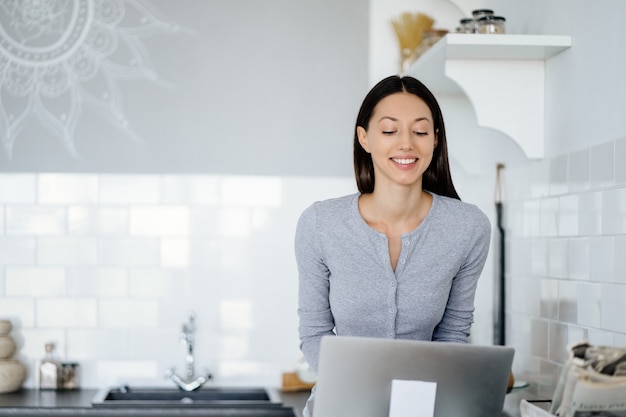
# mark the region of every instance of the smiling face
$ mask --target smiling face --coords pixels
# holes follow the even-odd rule
[[[383,98],[376,106],[368,125],[367,130],[360,126],[356,128],[359,142],[367,153],[371,154],[376,180],[375,188],[393,183],[406,186],[421,185],[422,175],[431,163],[437,142],[431,111],[425,102],[414,94],[404,93],[396,93]]]

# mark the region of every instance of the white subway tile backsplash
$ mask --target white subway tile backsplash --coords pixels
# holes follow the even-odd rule
[[[160,265],[159,252],[160,254],[160,245],[158,239],[152,238],[103,238],[98,241],[99,257],[100,264],[110,266],[155,266]]]
[[[10,237],[4,237],[0,236],[0,265],[34,265],[35,263],[36,243],[34,238]]]
[[[242,299],[223,299],[220,303],[220,327],[224,329],[250,329],[254,323],[252,313],[252,306],[250,300]]]
[[[558,202],[558,236],[575,236],[579,234],[579,211],[578,213],[579,205],[579,199],[578,195],[569,195],[565,196],[559,197]]]
[[[528,165],[526,174],[524,178],[530,178],[531,186],[531,193],[530,198],[541,198],[550,195],[551,187],[551,160],[547,158],[543,158],[545,159],[530,161]]]
[[[179,206],[157,206],[145,207],[131,207],[130,212],[130,234],[134,236],[138,236],[157,237],[162,236],[166,237],[173,236],[189,236],[190,222],[189,211],[187,207]]]
[[[94,329],[69,329],[67,332],[67,356],[73,360],[80,361],[98,358],[99,360],[124,359],[128,357],[129,340],[129,333],[126,329],[118,330],[113,330],[96,328]]]
[[[558,294],[558,281],[553,279],[540,279],[540,317],[551,320],[558,320],[558,303],[559,299]]]
[[[161,196],[161,203],[168,204],[184,204],[192,206],[218,206],[219,200],[220,178],[216,176],[186,175],[165,175],[160,178]]]
[[[154,381],[163,381],[163,370],[159,369],[158,363],[154,361],[144,360],[103,360],[97,362],[95,373],[96,375],[96,383],[100,386],[117,386],[124,384],[139,386],[153,386]]]
[[[218,350],[217,355],[218,357],[230,360],[237,359],[245,359],[250,353],[251,342],[250,344],[249,336],[247,332],[233,332],[233,334],[223,334],[218,341]]]
[[[626,333],[626,285],[608,284],[604,284],[602,288],[602,304],[601,325],[603,329],[617,332]]]
[[[44,174],[39,174],[38,181],[38,201],[41,203],[61,204],[82,203],[96,203],[98,198],[98,178],[96,174],[85,174],[80,176],[73,174]]]
[[[593,237],[589,239],[589,277],[591,281],[600,282],[610,282],[614,281],[614,266],[615,242],[613,236],[603,236],[601,237]],[[626,255],[626,251],[622,253]]]
[[[568,171],[568,190],[570,193],[583,191],[589,188],[590,178],[590,158],[588,149],[583,149],[569,154]]]
[[[560,155],[550,160],[550,168],[549,187],[550,195],[560,195],[566,193],[568,190],[568,155]]]
[[[8,206],[6,209],[6,231],[7,235],[30,235],[34,236],[41,235],[60,235],[67,233],[66,209],[63,207],[33,206]]]
[[[160,180],[158,176],[154,175],[133,175],[111,174],[104,174],[99,176],[99,202],[105,204],[118,204],[122,205],[135,204],[158,204],[161,198],[160,193]]]
[[[555,236],[559,235],[559,198],[548,198],[540,201],[540,227],[539,236]]]
[[[523,203],[523,211],[524,215],[523,222],[523,237],[536,237],[540,236],[542,227],[543,219],[541,215],[541,200],[530,200]]]
[[[167,363],[167,367],[175,366],[180,376],[183,373],[187,352],[185,344],[181,342],[181,337],[180,326],[175,327],[147,329],[140,328],[134,329],[128,335],[128,345],[125,350],[126,358],[144,360],[157,360],[163,363]],[[199,326],[195,344],[196,372],[199,372],[204,364],[200,359],[206,347],[200,341],[200,335],[205,333],[205,326]]]
[[[123,236],[128,234],[129,228],[129,211],[127,208],[111,207],[103,207],[92,205],[87,205],[83,206],[68,206],[68,231],[70,235],[93,235],[116,236]]]
[[[616,184],[621,185],[626,185],[626,164],[623,162],[626,161],[626,138],[622,138],[615,141],[615,156],[614,160],[615,166],[615,178]]]
[[[30,358],[33,362],[41,360],[45,355],[45,344],[51,342],[55,344],[55,348],[57,355],[60,359],[66,359],[65,328],[35,328],[31,326],[20,328],[20,333],[26,343],[20,348],[20,355]],[[35,383],[37,376],[36,372],[28,372]]]
[[[568,246],[568,278],[578,280],[589,280],[589,238],[570,238]]]
[[[43,237],[38,240],[37,263],[40,265],[67,265],[71,266],[90,265],[96,265],[98,260],[97,251],[97,242],[95,238],[89,237],[60,237],[56,238],[50,237]]]
[[[128,293],[132,297],[157,298],[179,297],[192,296],[193,293],[187,272],[181,269],[161,268],[134,268],[129,271]]]
[[[230,209],[224,208],[218,211],[218,222],[217,227],[219,236],[225,238],[231,238],[235,237],[244,238],[250,237],[252,229],[252,219],[251,210],[246,208],[234,208]]]
[[[566,238],[553,238],[548,240],[548,275],[555,278],[564,278],[568,277],[568,256],[569,252],[568,248],[569,240]]]
[[[68,291],[68,295],[83,297],[87,296],[102,297],[118,297],[128,295],[128,273],[125,268],[105,267],[96,266],[98,267],[70,267],[66,268]]]
[[[26,327],[30,327],[35,325],[35,299],[28,297],[4,297],[0,303],[0,317],[11,320],[16,328],[16,329],[21,326]]]
[[[6,296],[28,296],[32,297],[47,296],[66,296],[66,281],[65,270],[61,268],[18,267],[7,267],[6,272]]]
[[[626,233],[626,188],[619,188],[602,191],[602,209],[601,213],[602,219],[602,234],[622,234]]]
[[[578,228],[580,234],[584,236],[599,235],[602,230],[602,192],[589,192],[579,194],[578,221],[579,221]]]
[[[577,287],[577,324],[590,327],[601,327],[601,301],[602,303],[601,285],[596,283],[580,282]]]
[[[531,259],[530,261],[532,276],[545,277],[549,275],[548,271],[549,271],[549,239],[535,239],[528,243],[531,248]]]
[[[36,202],[37,194],[37,174],[14,174],[0,173],[0,203],[15,204],[28,204]]]
[[[176,238],[166,238],[161,240],[160,257],[162,266],[168,268],[184,268],[189,266],[190,262],[190,247],[188,239]]]
[[[615,346],[615,334],[611,332],[605,330],[601,330],[590,328],[588,331],[588,337],[587,339],[590,344],[597,346]],[[625,344],[620,346],[626,346]]]
[[[36,323],[38,327],[59,327],[63,328],[74,327],[95,327],[97,324],[97,302],[95,298],[55,298],[51,299],[43,298],[37,300],[36,309]]]
[[[577,300],[578,298],[578,282],[562,280],[558,280],[559,304],[559,320],[566,323],[577,324],[578,314]]]
[[[100,299],[98,307],[99,317],[99,325],[103,327],[112,328],[158,327],[159,322],[158,302],[154,300],[124,299]]]
[[[191,207],[189,213],[189,225],[190,236],[194,237],[211,236],[216,237],[218,234],[218,213],[217,209],[210,207]]]
[[[293,238],[298,217],[313,201],[356,192],[354,178],[260,177],[201,175],[50,174],[0,175],[0,316],[15,317],[26,344],[21,353],[34,360],[43,356],[43,343],[55,339],[63,356],[81,362],[84,386],[145,381],[164,384],[163,371],[173,365],[182,370],[185,352],[179,341],[180,326],[190,310],[196,311],[199,322],[197,366],[209,368],[221,382],[248,383],[256,378],[265,384],[289,367],[300,356],[297,341],[297,278],[297,269],[293,255]],[[505,219],[507,231],[507,263],[509,323],[507,342],[516,345],[516,368],[544,373],[558,368],[565,358],[566,345],[590,338],[598,343],[626,341],[623,324],[626,277],[626,197],[621,163],[614,164],[614,180],[598,164],[611,153],[617,161],[625,160],[625,138],[610,145],[537,160],[505,170]]]
[[[575,325],[571,324],[566,327],[568,327],[568,335],[566,344],[563,348],[563,352],[568,354],[570,353],[566,351],[567,347],[579,342],[583,341],[588,340],[588,329]],[[564,363],[565,361],[560,362]]]
[[[225,206],[230,207],[277,207],[281,205],[282,201],[282,186],[280,178],[276,177],[249,177],[227,176],[222,178],[220,185],[220,203]]]
[[[626,284],[626,235],[614,236],[614,261],[613,276],[616,283]]]
[[[614,142],[610,141],[590,148],[590,182],[591,188],[603,188],[614,184]]]

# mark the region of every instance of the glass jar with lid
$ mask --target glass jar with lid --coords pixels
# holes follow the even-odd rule
[[[457,33],[474,33],[475,31],[475,23],[473,18],[463,18],[459,20],[460,25],[457,29]]]
[[[484,16],[477,20],[477,32],[483,34],[505,34],[505,24],[506,18],[499,16],[488,15],[490,16]]]
[[[479,33],[478,21],[483,17],[488,16],[493,16],[495,12],[491,9],[476,9],[472,11],[472,16],[474,27],[474,33]]]

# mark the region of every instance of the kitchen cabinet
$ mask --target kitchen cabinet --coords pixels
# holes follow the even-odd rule
[[[426,84],[437,97],[463,94],[467,96],[474,109],[478,125],[499,130],[517,142],[528,158],[536,159],[544,157],[545,77],[545,67],[548,60],[555,58],[572,46],[572,36],[558,35],[474,34],[457,34],[449,33],[422,55],[409,69],[406,74],[417,78]]]

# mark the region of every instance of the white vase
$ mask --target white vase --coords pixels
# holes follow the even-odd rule
[[[11,359],[0,359],[0,393],[10,393],[19,390],[25,379],[26,373],[25,366],[19,361]]]
[[[14,353],[16,349],[16,345],[12,337],[5,335],[0,335],[0,359],[9,359]]]

